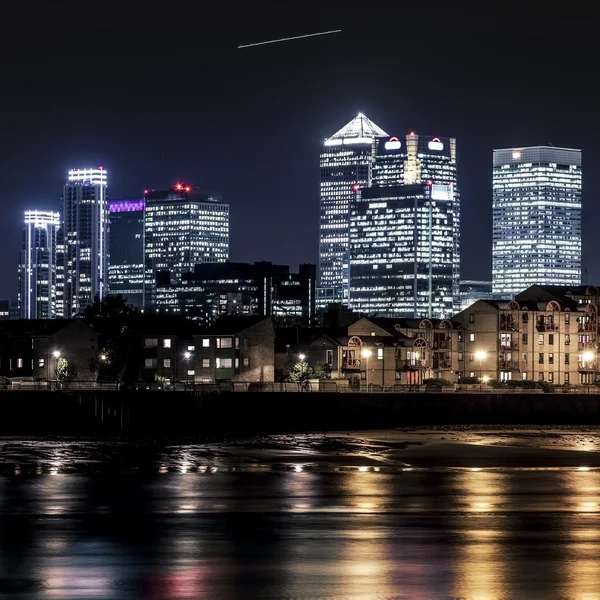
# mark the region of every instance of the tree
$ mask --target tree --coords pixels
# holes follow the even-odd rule
[[[87,308],[83,314],[84,321],[98,334],[99,346],[100,350],[97,358],[90,361],[90,370],[101,380],[122,381],[125,377],[128,370],[133,379],[137,379],[137,367],[136,362],[137,339],[134,328],[135,321],[141,313],[138,309],[128,304],[122,295],[112,295],[106,297],[102,300],[96,299],[94,303]]]
[[[330,370],[328,366],[322,363],[311,366],[305,361],[301,361],[291,365],[283,374],[284,381],[303,382],[313,379],[318,379],[327,378],[328,374],[330,374]]]
[[[56,365],[56,379],[59,381],[67,381],[75,379],[77,376],[77,371],[74,366],[69,364],[65,358],[59,358]]]

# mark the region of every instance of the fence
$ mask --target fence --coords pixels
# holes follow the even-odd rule
[[[438,384],[414,385],[398,384],[386,387],[376,384],[363,385],[352,388],[347,380],[312,380],[303,382],[245,382],[241,381],[213,383],[149,383],[123,384],[116,382],[78,381],[65,382],[49,381],[11,381],[0,384],[0,391],[59,391],[66,392],[91,391],[164,392],[185,392],[200,396],[212,394],[260,392],[313,393],[324,392],[349,394],[358,393],[421,394],[431,393],[459,394],[542,394],[546,392],[572,394],[593,394],[600,393],[600,388],[592,385],[567,386],[544,389],[540,388],[508,387],[498,388],[477,384],[442,386]]]

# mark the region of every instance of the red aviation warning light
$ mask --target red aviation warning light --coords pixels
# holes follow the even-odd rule
[[[354,184],[352,187],[352,188],[355,192],[360,190],[360,185],[358,184]]]

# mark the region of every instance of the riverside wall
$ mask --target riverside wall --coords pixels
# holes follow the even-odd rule
[[[429,393],[425,394],[329,393],[230,393],[203,395],[179,392],[116,392],[106,391],[56,392],[23,391],[0,394],[0,436],[114,436],[156,438],[225,438],[281,432],[324,431],[412,426],[485,424],[503,426],[518,425],[600,425],[600,394],[508,394],[478,393],[459,394]]]

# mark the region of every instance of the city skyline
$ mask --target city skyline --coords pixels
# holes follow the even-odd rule
[[[585,29],[570,30],[561,18],[542,15],[513,22],[506,17],[476,22],[460,10],[428,13],[425,27],[408,28],[399,38],[393,30],[367,32],[347,16],[334,15],[342,34],[237,51],[240,43],[336,28],[295,20],[275,28],[264,23],[250,34],[246,27],[224,32],[218,23],[211,34],[197,38],[177,36],[163,48],[146,44],[144,35],[129,31],[117,32],[103,56],[101,89],[87,76],[89,64],[99,59],[93,49],[82,44],[74,57],[71,44],[42,36],[33,40],[34,50],[20,53],[9,47],[4,68],[11,85],[1,102],[0,124],[7,143],[0,155],[5,215],[0,226],[0,250],[16,259],[23,209],[57,210],[64,171],[76,164],[104,164],[111,173],[111,198],[138,197],[145,188],[158,188],[184,179],[221,192],[231,206],[231,260],[271,260],[291,265],[318,260],[318,174],[314,169],[315,152],[322,140],[361,111],[384,128],[393,124],[402,135],[410,129],[457,138],[462,212],[462,276],[473,280],[490,278],[492,213],[491,150],[542,144],[581,148],[589,165],[598,160],[593,83],[589,75],[594,41]],[[591,197],[583,209],[584,262],[589,283],[600,280],[600,268],[593,260],[595,239],[592,233],[600,224]],[[16,277],[13,270],[0,283],[0,297],[13,296]],[[600,176],[587,169],[583,193],[600,188]],[[543,42],[553,36],[570,41],[562,48]],[[506,68],[494,69],[500,47]],[[69,87],[59,65],[69,66]],[[185,82],[185,93],[174,90],[176,81]],[[542,42],[546,60],[536,61]],[[319,21],[332,18],[320,11]]]

